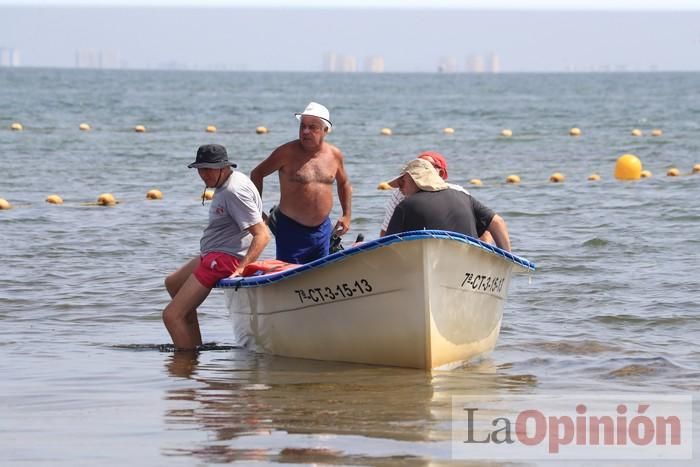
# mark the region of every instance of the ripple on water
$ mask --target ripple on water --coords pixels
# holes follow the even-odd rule
[[[660,374],[676,373],[686,369],[676,364],[669,359],[664,357],[634,357],[636,358],[614,359],[609,360],[605,367],[614,367],[614,369],[605,372],[604,378],[618,378],[622,379],[629,378],[636,378],[644,376],[656,376]]]
[[[585,247],[595,248],[599,248],[604,247],[610,244],[611,243],[607,240],[600,238],[596,237],[586,241],[581,245]]]
[[[569,339],[564,341],[546,341],[531,343],[529,346],[536,349],[556,354],[579,355],[591,355],[609,352],[616,352],[622,349],[618,346],[593,340],[575,341]]]

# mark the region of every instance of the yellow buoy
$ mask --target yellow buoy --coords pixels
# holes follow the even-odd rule
[[[575,127],[570,129],[569,134],[572,136],[579,136],[581,135],[581,131],[579,128]]]
[[[116,200],[112,194],[108,193],[104,193],[100,195],[99,196],[97,200],[97,204],[103,206],[112,206],[116,204]]]
[[[22,131],[23,129],[23,127],[21,123],[15,122],[10,125],[10,129],[14,131]]]
[[[483,184],[482,180],[478,179],[472,179],[468,182],[472,185],[476,185],[479,186],[483,185]]]
[[[0,210],[4,210],[11,209],[11,204],[6,200],[2,198],[0,198]]]
[[[257,126],[255,130],[256,134],[267,134],[269,130],[264,126]]]
[[[216,126],[212,125],[210,125],[206,127],[206,132],[209,133],[215,133],[217,130]]]
[[[653,129],[651,132],[651,136],[655,137],[659,137],[663,135],[663,131],[660,129]]]
[[[389,128],[382,128],[380,132],[381,135],[383,135],[387,136],[392,135],[392,130]]]
[[[389,182],[383,181],[385,182],[381,182],[377,185],[377,189],[380,190],[390,190],[394,187],[392,187],[387,183]]]
[[[618,158],[615,166],[614,173],[615,178],[619,180],[637,180],[641,177],[642,164],[639,158],[632,154],[624,154]]]
[[[592,173],[594,174],[589,175],[587,179],[587,180],[592,181],[599,181],[601,178],[599,174],[595,173]]]
[[[519,176],[514,174],[512,174],[506,177],[506,183],[511,184],[516,184],[520,183],[521,180]]]
[[[680,170],[674,167],[670,167],[667,172],[667,176],[674,177],[679,176],[680,174]]]
[[[695,164],[692,169],[692,173],[700,173],[700,164]]]
[[[632,136],[639,137],[643,135],[643,132],[639,129],[636,128],[630,131],[632,132],[630,133]]]
[[[59,205],[63,204],[63,200],[60,196],[56,194],[52,194],[52,195],[47,196],[46,201],[47,203],[52,204]]]
[[[455,132],[454,128],[448,127],[443,129],[443,133],[448,134],[454,134]]]
[[[648,170],[642,170],[640,174],[640,178],[648,178],[652,177],[652,172]]]
[[[145,126],[141,125],[137,125],[134,127],[134,131],[140,133],[146,132],[146,130]]]
[[[91,126],[89,124],[85,123],[81,123],[79,126],[79,129],[82,131],[89,131],[91,130]]]
[[[503,129],[501,132],[501,136],[506,137],[511,137],[513,134],[512,130],[508,129]]]
[[[203,198],[206,200],[212,200],[214,195],[214,191],[212,190],[205,190],[203,194]]]
[[[152,189],[147,192],[146,197],[147,199],[154,200],[158,200],[162,199],[163,195],[161,191],[156,189]]]
[[[564,181],[565,177],[562,173],[556,172],[549,176],[549,181],[555,183],[560,183]]]

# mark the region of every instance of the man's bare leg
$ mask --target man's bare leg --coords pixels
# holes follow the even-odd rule
[[[202,344],[201,334],[197,318],[197,307],[204,301],[211,291],[211,288],[204,287],[195,276],[191,274],[177,292],[163,312],[163,320],[176,348],[181,349],[194,349]]]
[[[166,277],[165,281],[165,286],[171,298],[174,298],[182,286],[194,271],[200,265],[201,258],[198,256],[187,262],[177,270]],[[195,309],[188,319],[191,321],[190,327],[197,329],[198,335],[198,340],[201,344],[201,336],[199,333],[198,315]]]
[[[198,256],[187,262],[177,270],[166,277],[165,282],[165,286],[171,298],[174,298],[178,291],[198,266],[200,263],[200,257]]]

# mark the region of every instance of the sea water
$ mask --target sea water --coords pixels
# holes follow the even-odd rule
[[[99,71],[0,69],[0,195],[14,206],[0,214],[0,456],[3,465],[203,465],[237,461],[243,464],[446,465],[470,461],[452,458],[452,399],[475,394],[489,397],[628,394],[697,396],[700,390],[700,259],[700,174],[688,175],[700,158],[700,73],[534,74],[349,74]],[[202,182],[187,166],[201,143],[223,143],[241,171],[248,173],[277,146],[296,137],[298,124],[293,115],[313,100],[328,105],[335,128],[327,138],[344,152],[346,169],[353,186],[353,217],[346,245],[359,233],[376,239],[389,193],[376,190],[377,184],[397,175],[403,164],[424,150],[438,150],[449,160],[449,181],[461,184],[507,220],[514,252],[538,264],[535,274],[513,276],[498,344],[492,355],[447,373],[290,359],[254,354],[236,347],[220,290],[215,290],[200,310],[202,333],[211,348],[196,355],[166,352],[169,339],[159,317],[168,300],[162,278],[196,253],[209,208],[201,203]],[[637,155],[654,176],[635,182],[618,182],[613,177],[614,161],[625,152]],[[278,182],[275,175],[265,178],[264,201],[266,210],[279,200]],[[98,195],[112,192],[120,203],[110,208],[94,206]],[[161,201],[147,201],[144,194],[155,187],[165,194]],[[48,205],[44,199],[55,192],[66,201],[62,206]],[[547,182],[553,171],[566,175],[564,183]],[[510,173],[522,177],[519,186],[503,183]],[[666,177],[669,167],[678,167],[681,177]],[[21,122],[25,131],[9,131],[12,122]],[[267,126],[269,134],[256,135],[256,126]],[[568,136],[571,127],[581,128],[580,137]],[[591,173],[601,174],[600,182],[586,181]],[[649,136],[653,128],[663,129],[662,137]],[[79,131],[80,123],[90,123],[92,131]],[[630,136],[634,127],[645,132],[641,137]],[[145,125],[146,133],[134,133],[135,125]],[[514,133],[509,139],[500,135],[506,127]],[[381,128],[392,128],[392,136],[380,135]],[[216,125],[217,133],[205,133],[207,125]],[[468,185],[476,177],[484,186]]]

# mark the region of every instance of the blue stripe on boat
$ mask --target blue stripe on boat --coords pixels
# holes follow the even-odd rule
[[[294,276],[308,270],[320,267],[326,264],[338,261],[345,257],[351,256],[361,252],[371,250],[397,242],[419,240],[429,238],[453,240],[479,247],[485,250],[502,257],[531,271],[535,271],[535,264],[525,259],[475,238],[458,233],[440,230],[417,230],[390,235],[366,242],[359,245],[332,254],[301,266],[279,272],[264,275],[220,280],[215,287],[220,288],[240,288],[253,287],[273,283],[288,277]]]

